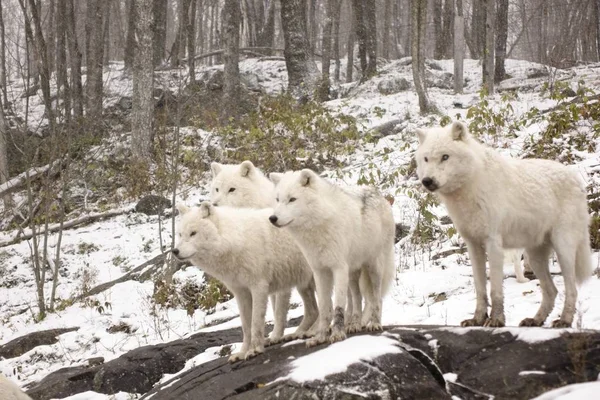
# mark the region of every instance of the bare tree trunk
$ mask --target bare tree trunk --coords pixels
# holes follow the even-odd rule
[[[425,59],[424,55],[425,45],[425,39],[427,15],[427,0],[412,0],[411,4],[412,28],[412,60],[413,78],[419,101],[420,112],[424,114],[432,111],[435,109],[428,96],[425,78]]]
[[[8,75],[6,60],[6,40],[4,18],[2,9],[3,5],[2,1],[0,0],[0,88],[2,91],[2,95],[3,103],[6,104],[8,103],[7,92],[7,73]]]
[[[8,166],[8,125],[5,118],[4,109],[4,104],[0,103],[0,186],[9,180],[10,176]],[[14,206],[13,200],[11,195],[7,193],[3,196],[4,208],[5,210],[9,210]]]
[[[188,57],[189,81],[192,85],[195,81],[195,50],[196,44],[195,37],[196,33],[195,29],[196,23],[196,0],[191,0],[189,5],[189,9],[187,15],[187,33]]]
[[[462,0],[456,0],[456,12],[454,20],[454,91],[457,93],[462,93],[464,79],[463,75],[464,57],[464,21]]]
[[[596,13],[595,17],[596,17],[595,21],[596,25],[596,48],[598,60],[600,60],[600,0],[595,0],[594,4]]]
[[[505,79],[506,76],[505,63],[507,44],[508,32],[508,12],[509,0],[497,0],[497,10],[495,23],[496,27],[495,59],[495,66],[494,81],[499,82]]]
[[[135,46],[136,42],[135,37],[135,25],[137,19],[135,13],[135,0],[127,0],[127,31],[126,42],[124,52],[124,66],[126,70],[131,70],[133,67],[135,51]]]
[[[484,86],[488,94],[490,95],[494,93],[494,78],[495,44],[494,46],[495,38],[495,0],[485,0],[486,14],[486,21],[485,25],[486,29],[486,36],[484,57],[482,65],[482,74]]]
[[[318,35],[318,23],[316,15],[316,10],[317,0],[308,0],[309,4],[307,27],[308,25],[308,32],[310,35],[309,44],[311,51],[311,55],[314,55],[317,47]],[[281,0],[284,2],[287,0]]]
[[[67,0],[67,29],[68,31],[66,35],[69,48],[69,62],[71,70],[71,95],[73,103],[73,111],[76,118],[83,118],[83,90],[81,70],[82,64],[82,57],[77,40],[76,30],[76,22],[73,0]]]
[[[483,56],[485,45],[485,35],[486,31],[485,24],[486,17],[485,0],[473,0],[472,2],[473,6],[471,22],[471,26],[468,44],[472,58],[479,59]]]
[[[168,1],[162,0],[153,0],[153,7],[153,61],[155,66],[161,65],[165,58],[166,46],[167,16]]]
[[[373,77],[377,71],[377,36],[376,13],[376,0],[364,0],[366,4],[365,5],[364,13],[367,30],[367,37],[366,35],[367,45],[368,60],[367,69],[363,76],[363,80]]]
[[[133,77],[132,122],[132,150],[133,156],[137,161],[146,163],[150,161],[152,153],[153,129],[153,113],[154,109],[153,92],[154,85],[153,76],[153,63],[152,22],[153,17],[152,0],[135,0],[136,26],[135,36],[137,40],[134,60]]]
[[[349,8],[350,14],[350,31],[348,35],[347,46],[347,57],[346,80],[347,83],[351,83],[353,80],[354,58],[354,51],[356,31],[357,21],[354,15],[353,5],[351,3]]]
[[[341,67],[340,52],[340,26],[341,12],[342,0],[335,0],[334,13],[333,17],[334,21],[333,29],[334,31],[333,56],[335,60],[334,78],[336,82],[340,82],[340,71]]]
[[[271,0],[268,7],[267,12],[267,16],[266,20],[260,29],[257,35],[257,47],[273,47],[275,34],[275,22],[276,0]]]
[[[302,102],[313,97],[318,73],[316,65],[312,58],[309,44],[307,38],[307,33],[304,0],[285,0],[281,2],[281,18],[285,44],[284,49],[284,56],[286,60],[286,66],[288,74],[288,90]]]
[[[57,96],[59,100],[62,96],[63,104],[63,110],[65,120],[68,124],[71,120],[71,100],[68,80],[66,39],[68,19],[67,18],[67,0],[58,0],[56,16],[56,55],[57,77]]]
[[[443,0],[433,0],[433,18],[434,32],[435,42],[433,59],[443,59],[443,50],[444,42],[443,33],[444,35],[442,20],[442,16]]]
[[[326,15],[322,35],[322,74],[318,97],[320,101],[325,101],[329,100],[330,84],[330,65],[331,55],[332,33],[333,24],[334,4],[333,4],[335,0],[326,0]]]
[[[358,43],[359,49],[359,58],[361,66],[361,70],[364,76],[368,66],[367,61],[367,28],[365,22],[365,13],[364,8],[365,6],[363,0],[352,0],[354,20],[355,20],[355,32]]]
[[[99,128],[103,110],[102,102],[103,100],[103,72],[104,50],[104,38],[103,31],[104,23],[110,2],[102,0],[88,0],[87,6],[89,7],[86,24],[86,39],[88,43],[86,51],[86,67],[87,72],[86,91],[86,113],[95,128]]]
[[[390,35],[392,34],[391,30],[392,10],[392,0],[384,0],[384,16],[383,33],[382,50],[382,54],[383,58],[388,59],[390,58]]]
[[[239,0],[225,0],[223,12],[223,45],[225,46],[224,61],[224,89],[223,87],[224,105],[222,108],[224,120],[232,116],[237,116],[237,112],[239,105],[240,79],[239,70],[239,44],[240,36],[239,32],[241,15]]]
[[[54,63],[56,50],[55,49],[56,37],[55,39],[56,25],[55,27],[56,19],[56,0],[51,0],[45,2],[44,6],[48,6],[48,14],[46,26],[44,31],[47,32],[47,49],[48,69],[51,74],[55,69]],[[41,5],[41,1],[37,4]],[[43,21],[45,18],[42,18]]]
[[[453,46],[454,24],[454,0],[445,0],[442,13],[442,36],[443,40],[442,45],[442,51],[441,56],[445,59],[449,59],[453,57]]]

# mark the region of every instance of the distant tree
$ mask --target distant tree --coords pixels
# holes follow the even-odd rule
[[[86,112],[94,126],[99,127],[98,123],[100,122],[103,111],[103,74],[104,52],[104,23],[108,14],[110,2],[103,0],[87,0],[86,33],[86,65],[87,77],[85,98],[86,96]]]
[[[332,36],[335,0],[325,0],[326,8],[326,17],[324,23],[322,34],[322,49],[321,53],[322,67],[322,73],[321,82],[319,86],[319,94],[318,96],[321,101],[325,101],[329,100],[330,84],[330,67],[332,44]]]
[[[73,0],[67,0],[67,32],[66,36],[69,50],[69,61],[71,76],[71,86],[70,90],[71,94],[73,109],[73,113],[75,117],[79,118],[83,117],[84,104],[83,95],[82,75],[81,71],[82,65],[82,55],[79,46],[76,33],[77,31],[74,5]]]
[[[485,37],[485,50],[483,55],[482,70],[483,83],[488,94],[494,94],[494,76],[495,70],[494,66],[495,56],[495,0],[485,0],[485,7],[486,13],[485,26],[486,30]]]
[[[495,26],[496,30],[495,57],[495,66],[494,81],[499,82],[505,79],[506,75],[505,65],[505,61],[507,49],[508,27],[508,12],[509,0],[497,0],[497,5]]]
[[[69,88],[68,76],[67,53],[67,46],[68,22],[67,15],[68,13],[67,0],[57,0],[56,21],[56,60],[57,80],[56,84],[58,97],[63,99],[63,112],[66,123],[71,121],[71,96]]]
[[[8,125],[5,118],[4,108],[4,104],[0,100],[0,185],[6,182],[10,177],[8,165]],[[10,194],[6,194],[3,198],[4,205],[4,209],[9,210],[12,208],[13,204],[12,196]]]
[[[224,105],[222,108],[224,118],[237,115],[239,103],[240,84],[239,63],[239,45],[240,37],[239,33],[241,14],[239,0],[225,0],[223,12],[223,23],[224,65],[224,85],[223,89]]]
[[[124,65],[125,69],[130,70],[133,68],[135,49],[135,29],[137,19],[135,13],[135,0],[127,0],[127,30],[125,46],[124,53]],[[158,52],[159,51],[155,46],[155,51]]]
[[[456,0],[454,24],[454,91],[457,93],[462,93],[463,89],[463,83],[464,79],[463,77],[464,55],[465,46],[464,39],[464,21],[462,0]]]
[[[475,59],[479,59],[483,56],[485,45],[486,35],[486,30],[485,26],[486,16],[485,0],[472,0],[472,10],[470,30],[467,43],[471,54],[471,57]]]
[[[154,50],[152,40],[152,21],[153,17],[152,0],[135,0],[135,11],[137,18],[135,35],[136,41],[133,74],[132,123],[132,152],[135,160],[142,162],[149,162],[152,154],[153,126],[153,113],[154,109],[153,92],[154,87],[153,70],[153,60]]]
[[[7,73],[8,75],[6,60],[6,39],[4,19],[3,12],[3,2],[0,0],[0,88],[2,91],[2,99],[5,105],[8,101],[7,94]]]
[[[412,46],[412,60],[413,78],[416,90],[418,95],[420,112],[424,114],[435,111],[435,107],[428,97],[425,78],[425,59],[424,55],[425,47],[425,39],[427,15],[427,0],[412,0],[411,5]]]

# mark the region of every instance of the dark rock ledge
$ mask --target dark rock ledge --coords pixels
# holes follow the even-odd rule
[[[164,374],[180,372],[187,360],[203,352],[207,348],[241,341],[241,332],[237,329],[195,334],[189,338],[159,345],[142,347],[100,366],[67,368],[54,372],[29,389],[28,394],[34,399],[59,398],[89,390],[110,394],[120,391],[144,393],[143,400],[296,399],[450,399],[453,395],[465,399],[530,399],[552,389],[574,383],[596,380],[600,371],[600,331],[561,331],[539,328],[509,328],[503,329],[420,327],[387,327],[384,333],[372,334],[375,338],[352,338],[348,343],[357,347],[342,353],[320,351],[330,347],[323,345],[308,350],[302,342],[270,347],[264,354],[248,361],[232,364],[224,357],[197,366],[183,372],[163,384],[154,386]],[[347,367],[322,379],[296,381],[289,376],[296,368],[298,358],[310,355],[315,358],[314,369],[318,369],[344,355],[361,353],[359,349],[367,349],[367,354],[347,362]],[[368,356],[370,342],[375,349],[384,339],[394,351]]]

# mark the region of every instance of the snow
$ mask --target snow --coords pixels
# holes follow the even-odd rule
[[[0,360],[0,372],[22,385],[30,384],[61,368],[87,364],[88,358],[101,357],[108,361],[141,346],[167,342],[199,332],[212,332],[240,326],[239,312],[235,299],[219,305],[212,314],[197,310],[190,315],[183,309],[156,307],[152,304],[153,282],[122,282],[89,299],[97,302],[58,303],[61,307],[42,321],[36,322],[36,290],[32,280],[30,242],[24,241],[0,248],[0,345],[34,331],[56,328],[79,327],[78,331],[62,334],[56,344],[37,347],[19,357]],[[417,96],[413,89],[384,96],[377,91],[377,84],[384,79],[405,78],[412,86],[412,72],[403,59],[382,66],[378,75],[364,85],[342,84],[339,89],[349,96],[327,102],[328,108],[354,116],[365,130],[396,119],[402,119],[399,132],[374,142],[359,142],[354,153],[346,157],[347,165],[339,170],[325,172],[332,180],[355,185],[361,175],[374,171],[375,181],[385,193],[394,195],[393,213],[396,221],[414,228],[419,217],[417,200],[411,194],[421,194],[419,182],[413,176],[401,174],[394,183],[376,177],[407,170],[416,148],[414,128],[439,124],[440,116],[419,115]],[[471,317],[476,305],[469,257],[465,252],[434,259],[440,252],[460,248],[462,241],[456,236],[416,245],[407,236],[396,247],[397,272],[395,281],[383,304],[383,325],[440,325],[452,330],[464,319]],[[164,218],[159,228],[159,217],[130,213],[63,232],[61,253],[63,262],[57,296],[62,301],[81,293],[84,283],[93,286],[116,279],[131,269],[161,253],[161,245],[169,245],[172,239],[170,220]],[[543,328],[515,328],[523,318],[532,317],[540,306],[541,294],[537,280],[521,283],[516,282],[512,265],[505,265],[505,308],[507,328],[495,329],[494,333],[509,332],[520,340],[532,343],[553,339],[565,331],[546,329],[560,314],[564,301],[564,285],[557,262],[553,259],[550,267],[559,294],[554,308]],[[349,363],[389,352],[401,352],[392,339],[383,335],[354,337],[308,356],[294,360],[294,370],[288,378],[301,380],[320,379],[329,374],[345,370]],[[477,60],[465,60],[466,87],[463,94],[433,87],[428,92],[444,116],[466,118],[467,109],[479,102],[478,90],[481,84],[481,68]],[[519,92],[511,102],[516,117],[534,108],[546,109],[557,104],[539,91],[544,80],[533,81],[526,78],[526,70],[539,64],[507,59],[506,70],[513,77],[499,87],[527,83],[535,84],[531,90]],[[282,93],[287,84],[285,61],[249,59],[240,63],[240,73],[255,77],[266,94]],[[593,277],[579,291],[577,310],[572,330],[600,329],[600,279]],[[538,138],[546,123],[540,122],[521,128],[512,138],[501,132],[496,136],[483,136],[483,141],[514,157],[523,157],[523,146],[532,138]],[[114,105],[124,96],[131,96],[131,79],[124,74],[122,63],[111,63],[105,72],[106,106]],[[600,185],[600,153],[576,151],[579,160],[574,166],[587,183]],[[582,79],[589,85],[599,85],[600,64],[556,71],[556,78],[568,80],[574,89]],[[194,204],[208,196],[209,173],[182,187],[177,201]],[[177,91],[187,78],[185,69],[156,72],[157,87]],[[29,99],[29,128],[35,132],[44,126],[43,105],[39,94]],[[181,133],[201,138],[203,149],[218,142],[213,133],[186,126]],[[19,98],[25,87],[20,83],[10,84],[9,97],[18,113],[24,111],[26,99]],[[175,280],[201,282],[204,274],[195,267],[176,273]],[[212,348],[187,362],[185,369],[217,358],[218,348]],[[304,310],[299,296],[294,290],[291,302],[299,306],[290,310],[288,318],[300,317]],[[109,333],[107,329],[120,323],[130,324],[132,333]],[[87,392],[68,399],[108,399],[113,397]],[[435,74],[453,71],[452,60],[434,61],[442,69]],[[501,93],[490,97],[490,106],[497,111],[503,106]],[[0,231],[0,241],[14,239],[17,231]],[[125,199],[112,208],[132,209],[135,202]],[[58,236],[49,235],[49,250],[55,252]],[[442,205],[431,210],[438,218],[447,214]],[[210,70],[223,67],[198,67],[197,77]],[[594,268],[600,266],[599,253],[593,255]],[[273,323],[273,313],[269,306],[266,321]],[[590,127],[578,126],[578,132],[588,132]],[[590,138],[596,146],[600,149],[600,139]],[[45,289],[50,292],[52,282],[48,280]],[[162,383],[178,374],[163,377]],[[233,352],[242,345],[236,342]]]
[[[597,382],[592,382],[573,384],[552,390],[532,399],[533,400],[588,400],[597,398],[600,391],[600,382],[596,381]]]
[[[349,338],[343,341],[334,343],[321,350],[299,358],[291,362],[292,371],[287,375],[279,378],[270,383],[272,383],[282,380],[292,380],[299,383],[317,380],[323,380],[330,375],[344,372],[350,365],[364,361],[370,361],[385,354],[396,354],[404,352],[399,346],[397,340],[384,336],[363,335]]]
[[[543,371],[534,370],[530,370],[532,371],[520,371],[519,374],[520,376],[535,375],[543,375],[547,373]]]

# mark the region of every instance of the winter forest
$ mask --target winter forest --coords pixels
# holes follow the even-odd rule
[[[255,399],[317,398],[322,399],[592,399],[600,392],[600,53],[600,0],[0,0],[0,400]],[[351,333],[344,341],[307,348],[305,338],[268,341],[263,353],[233,364],[227,360],[244,346],[242,311],[229,287],[203,269],[174,256],[181,205],[196,206],[210,199],[216,164],[239,164],[246,160],[266,174],[309,168],[336,185],[374,185],[392,206],[395,229],[393,281],[382,302],[382,331]],[[556,253],[550,256],[550,276],[558,291],[555,307],[542,327],[519,328],[519,320],[533,316],[542,303],[542,285],[523,252],[504,255],[503,278],[506,327],[461,327],[461,321],[472,316],[476,303],[472,263],[465,243],[440,199],[423,188],[416,171],[417,129],[446,126],[461,120],[474,138],[508,157],[552,159],[575,170],[586,186],[594,276],[579,287],[573,327],[551,328],[565,304],[565,284]],[[293,290],[285,323],[285,339],[302,322],[304,296]],[[266,311],[266,336],[278,324],[274,295]]]

